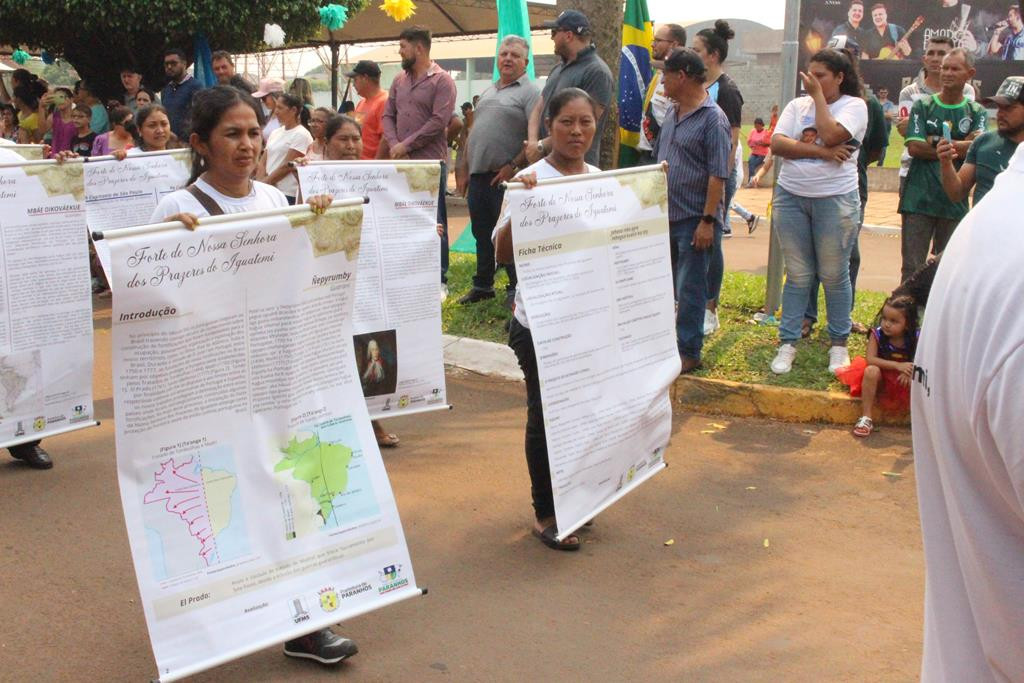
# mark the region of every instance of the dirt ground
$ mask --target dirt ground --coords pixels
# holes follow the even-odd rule
[[[273,647],[196,677],[200,681],[356,680],[361,681],[905,681],[917,678],[921,645],[923,566],[909,432],[888,428],[861,442],[844,429],[677,414],[666,470],[600,516],[577,554],[548,550],[531,536],[528,479],[522,452],[525,413],[523,384],[452,372],[448,392],[456,410],[388,421],[403,445],[384,455],[407,535],[418,582],[430,594],[351,620],[338,630],[358,641],[362,652],[336,670],[286,658]],[[103,425],[46,440],[57,466],[51,472],[35,472],[12,460],[0,462],[0,598],[8,621],[0,637],[0,679],[7,681],[144,681],[155,671],[129,553],[115,475],[109,356],[109,310],[96,312],[96,399]]]

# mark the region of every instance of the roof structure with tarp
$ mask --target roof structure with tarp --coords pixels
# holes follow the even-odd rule
[[[498,26],[497,0],[420,0],[417,4],[415,13],[405,21],[397,22],[384,13],[375,2],[351,16],[343,27],[335,31],[330,31],[324,27],[313,37],[297,44],[290,44],[287,48],[328,46],[331,51],[330,71],[331,75],[332,105],[337,108],[337,99],[340,45],[397,41],[402,30],[415,26],[429,28],[434,38],[497,33]],[[535,29],[542,28],[543,23],[555,19],[558,13],[554,3],[527,2],[530,26]]]

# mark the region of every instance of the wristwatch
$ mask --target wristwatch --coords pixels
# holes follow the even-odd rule
[[[715,216],[708,214],[706,214],[701,217],[701,222],[711,223],[714,224],[715,220]]]

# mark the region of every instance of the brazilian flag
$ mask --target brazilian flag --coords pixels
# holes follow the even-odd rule
[[[641,131],[645,96],[652,78],[652,71],[650,47],[653,41],[653,24],[650,18],[646,0],[627,0],[624,13],[619,75],[619,122],[620,134],[619,167],[636,166],[638,153],[636,149]]]

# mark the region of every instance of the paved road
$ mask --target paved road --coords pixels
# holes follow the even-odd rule
[[[346,681],[724,681],[911,680],[917,676],[920,650],[923,568],[908,431],[887,429],[859,443],[845,430],[677,414],[668,469],[599,517],[578,554],[556,553],[529,535],[528,479],[523,458],[524,392],[521,384],[458,372],[448,375],[454,412],[390,420],[404,444],[385,456],[419,580],[430,595],[352,620],[341,631],[358,640],[363,652],[341,667]],[[115,477],[107,308],[96,313],[96,395],[102,426],[47,440],[57,465],[51,472],[34,472],[13,461],[0,461],[0,600],[8,620],[0,636],[0,680],[143,681],[155,672],[131,564]],[[198,681],[329,680],[337,673],[285,658],[274,647],[197,677]]]

